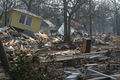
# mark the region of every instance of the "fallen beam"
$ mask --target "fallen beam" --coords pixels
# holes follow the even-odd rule
[[[87,79],[88,80],[110,80],[110,78],[102,77],[95,77],[97,78]],[[120,74],[115,74],[117,75],[111,75],[114,77],[118,78],[118,80],[120,79]]]
[[[64,55],[56,56],[56,61],[59,61],[57,62],[61,61],[65,61],[77,59],[86,58],[90,58],[94,56],[100,57],[102,53],[103,54],[104,54],[108,52],[107,50],[103,51],[96,52],[86,53],[82,53],[75,55]],[[42,62],[49,62],[48,59],[47,61],[45,57],[43,57],[41,61]],[[95,54],[97,55],[94,55]]]
[[[118,79],[112,76],[102,73],[92,69],[86,69],[89,71],[94,72],[105,77],[109,78],[113,80],[118,80]],[[97,80],[97,79],[96,78],[96,80]]]

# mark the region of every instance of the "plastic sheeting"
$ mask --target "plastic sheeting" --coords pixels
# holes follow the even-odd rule
[[[64,35],[64,22],[58,30],[59,34]],[[75,28],[74,30],[71,26],[71,35],[75,32]]]

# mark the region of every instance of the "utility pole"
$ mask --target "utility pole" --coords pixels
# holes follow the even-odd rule
[[[67,42],[68,41],[67,36],[67,23],[68,25],[67,20],[67,1],[65,0],[63,0],[64,4],[64,41]]]
[[[92,10],[91,12],[92,7],[91,2],[92,4],[92,0],[89,0],[89,20],[90,32],[89,34],[91,39],[92,39]]]

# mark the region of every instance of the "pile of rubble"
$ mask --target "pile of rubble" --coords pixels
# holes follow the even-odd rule
[[[46,62],[46,55],[53,55],[55,56],[56,66],[58,66],[64,73],[63,72],[63,77],[67,79],[65,80],[70,80],[71,74],[76,76],[77,77],[82,78],[86,78],[90,79],[91,78],[98,77],[98,75],[93,74],[90,78],[90,74],[84,76],[86,77],[82,76],[84,75],[86,70],[88,69],[89,71],[89,65],[90,67],[92,66],[94,70],[91,70],[91,67],[90,70],[92,71],[96,70],[97,71],[105,74],[112,73],[116,73],[120,72],[120,71],[114,71],[120,68],[115,66],[120,66],[120,61],[118,57],[117,58],[115,54],[112,54],[112,50],[116,49],[115,48],[119,49],[119,43],[120,37],[118,36],[103,35],[99,35],[93,36],[93,40],[92,41],[93,43],[92,50],[97,52],[85,53],[81,53],[82,43],[84,37],[73,37],[71,42],[68,44],[63,42],[63,37],[61,36],[48,36],[47,34],[41,33],[34,33],[34,36],[31,37],[26,35],[27,34],[19,33],[9,28],[3,28],[5,29],[0,29],[0,37],[5,47],[6,52],[10,61],[12,61],[16,58],[16,54],[27,53],[28,56],[31,56],[32,54],[37,55],[39,55],[42,60],[40,61]],[[67,67],[73,67],[76,69],[72,70],[73,69],[68,70],[69,68]],[[62,69],[60,68],[65,68],[67,69]],[[111,72],[111,67],[113,71]],[[87,69],[85,69],[86,67],[87,65]],[[103,51],[106,50],[108,51]],[[89,77],[87,77],[88,75]],[[63,67],[60,67],[61,66]]]

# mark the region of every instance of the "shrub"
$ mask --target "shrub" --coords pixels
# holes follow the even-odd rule
[[[19,54],[21,55],[17,55],[17,57],[14,64],[13,64],[11,69],[10,69],[8,73],[9,75],[9,79],[12,80],[56,80],[57,76],[56,74],[56,70],[54,66],[49,66],[52,64],[48,63],[40,63],[40,61],[39,56],[38,58],[36,54],[36,56],[28,57],[25,55]]]

